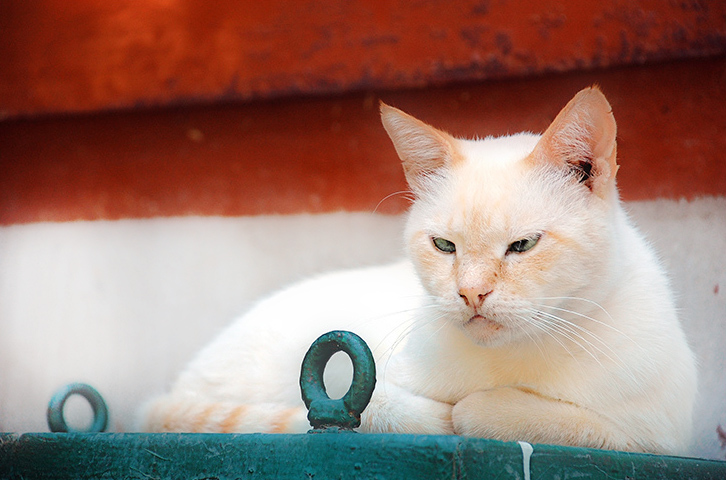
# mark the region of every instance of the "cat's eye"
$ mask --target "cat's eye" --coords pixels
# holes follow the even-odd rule
[[[454,243],[450,241],[440,237],[432,237],[432,241],[435,247],[439,250],[445,253],[456,253],[456,247]]]
[[[507,253],[522,253],[527,251],[533,248],[537,244],[541,237],[542,236],[538,234],[515,242],[511,243],[507,249]]]

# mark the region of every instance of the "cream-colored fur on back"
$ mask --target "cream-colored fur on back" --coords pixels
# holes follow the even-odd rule
[[[329,274],[300,283],[262,301],[199,354],[180,377],[170,393],[145,407],[145,430],[232,431],[303,431],[308,428],[296,383],[300,359],[314,338],[332,329],[353,329],[369,343],[377,360],[379,380],[370,405],[363,415],[362,431],[453,433],[502,439],[681,454],[689,445],[696,384],[694,360],[679,324],[666,277],[650,248],[630,223],[619,202],[615,182],[615,123],[606,100],[596,88],[579,92],[541,137],[528,134],[474,141],[458,140],[390,107],[382,106],[382,120],[403,162],[406,175],[416,199],[410,212],[405,235],[409,259],[393,265]],[[343,369],[330,372],[326,384],[339,389],[349,380]]]

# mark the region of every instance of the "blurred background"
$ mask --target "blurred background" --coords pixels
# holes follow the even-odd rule
[[[716,0],[543,0],[415,1],[271,0],[266,2],[178,0],[119,2],[39,0],[31,2],[0,2],[0,431],[44,431],[46,403],[57,388],[70,381],[87,381],[99,389],[110,405],[113,431],[133,431],[134,413],[148,396],[165,390],[196,350],[261,295],[314,272],[392,260],[400,256],[401,216],[409,204],[398,193],[406,188],[399,162],[377,116],[380,99],[456,135],[470,137],[543,130],[579,89],[598,83],[611,103],[618,123],[619,181],[622,196],[672,272],[687,331],[702,361],[702,382],[693,455],[724,458],[717,427],[726,424],[726,258],[726,3]]]

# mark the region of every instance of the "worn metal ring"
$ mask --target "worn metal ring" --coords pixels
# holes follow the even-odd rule
[[[108,409],[106,404],[101,395],[94,388],[89,385],[81,383],[72,383],[58,390],[52,397],[47,410],[47,419],[49,427],[52,432],[91,433],[103,432],[107,428],[108,420]],[[76,394],[81,395],[88,401],[92,408],[93,412],[93,421],[90,427],[86,430],[78,430],[68,426],[64,417],[64,407],[66,402],[69,397]]]
[[[332,426],[347,429],[351,429],[360,426],[360,416],[370,401],[375,385],[375,362],[372,354],[366,343],[355,333],[344,331],[333,331],[319,337],[311,346],[304,358],[301,370],[300,382],[302,398],[309,411],[308,418],[314,428],[319,429]],[[324,387],[323,374],[329,360],[337,351],[343,351],[350,357],[354,370],[351,386],[342,398],[334,400],[329,397]]]

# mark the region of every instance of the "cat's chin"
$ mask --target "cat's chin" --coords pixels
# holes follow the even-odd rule
[[[482,315],[476,314],[463,323],[462,327],[465,333],[476,343],[483,346],[492,346],[501,343],[505,335],[502,335],[506,329],[504,325]]]

